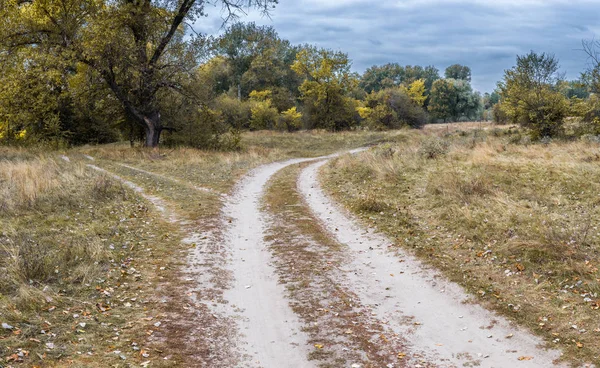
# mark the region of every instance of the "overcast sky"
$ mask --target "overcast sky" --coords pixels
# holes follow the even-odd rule
[[[280,4],[272,11],[270,19],[253,12],[240,19],[274,26],[281,38],[288,39],[294,44],[308,43],[348,53],[353,62],[353,69],[361,74],[369,66],[395,62],[405,65],[435,65],[442,75],[447,66],[456,63],[471,66],[474,88],[483,92],[493,91],[504,70],[514,66],[516,55],[531,51],[555,53],[568,78],[576,78],[587,65],[586,55],[581,51],[581,39],[600,38],[600,0],[484,0],[280,0]],[[197,22],[197,30],[214,35],[221,30],[220,8],[208,8],[210,16]]]

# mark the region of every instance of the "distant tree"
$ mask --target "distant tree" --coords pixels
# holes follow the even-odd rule
[[[254,59],[258,57],[262,54],[266,54],[269,49],[273,47],[275,43],[279,41],[277,34],[273,27],[269,26],[257,26],[254,22],[246,23],[239,22],[230,26],[223,35],[215,41],[215,48],[218,54],[223,56],[227,59],[232,71],[233,83],[237,91],[237,96],[240,101],[242,97],[242,76],[249,70]]]
[[[445,78],[448,79],[464,80],[470,82],[471,80],[471,69],[467,66],[462,65],[458,64],[455,64],[450,66],[445,69]]]
[[[486,92],[483,97],[483,108],[486,110],[490,109],[500,101],[500,94],[498,90],[494,90],[491,94]]]
[[[431,90],[433,83],[440,78],[439,74],[439,70],[433,66],[428,66],[424,67],[417,65],[414,66],[408,65],[404,67],[405,72],[402,82],[406,84],[410,84],[417,80],[422,79],[424,80],[426,95],[428,95]]]
[[[428,110],[432,117],[436,119],[440,119],[445,122],[450,121],[456,116],[455,108],[457,99],[458,101],[457,91],[451,80],[445,79],[441,79],[434,82],[431,92]]]
[[[271,89],[272,93],[273,103],[281,112],[293,107],[296,99],[299,95],[299,89],[302,79],[290,68],[296,59],[296,55],[300,48],[296,46],[291,46],[289,41],[276,38],[269,42],[267,46],[258,54],[253,58],[248,69],[242,76],[242,94],[248,93],[246,91]]]
[[[531,129],[535,139],[547,136],[552,137],[561,134],[563,120],[566,116],[569,108],[567,100],[560,90],[561,76],[559,72],[559,62],[553,55],[544,53],[539,54],[532,51],[528,55],[517,56],[517,65],[505,72],[503,81],[499,83],[502,100],[502,109],[507,116],[509,120]]]
[[[481,111],[481,96],[477,93],[473,91],[469,83],[465,80],[445,79],[440,79],[435,82],[432,88],[428,110],[433,118],[445,121],[474,120],[480,118]]]
[[[419,99],[413,99],[408,93],[407,88],[393,87],[369,94],[365,101],[365,106],[358,108],[359,115],[363,118],[367,126],[373,129],[379,130],[384,129],[397,129],[408,126],[414,128],[420,128],[427,122],[427,115],[419,103]]]
[[[355,104],[354,100],[347,95],[358,83],[357,78],[350,70],[351,64],[347,54],[326,49],[320,49],[313,46],[306,46],[298,52],[292,69],[305,80],[300,86],[301,98],[305,106],[305,117],[308,121],[308,128],[325,128],[333,131],[348,128],[354,124]]]
[[[367,69],[362,76],[359,84],[367,93],[376,92],[386,88],[397,86],[404,80],[404,68],[396,63],[390,63],[380,66],[373,66]]]
[[[426,90],[425,89],[425,82],[422,78],[411,83],[408,87],[404,86],[405,85],[400,86],[401,90],[408,96],[409,96],[414,103],[419,107],[423,107],[424,104],[427,98],[425,94]]]
[[[421,66],[401,66],[395,62],[381,66],[374,66],[366,70],[360,81],[360,87],[369,93],[387,88],[396,87],[402,84],[407,86],[419,79],[424,80],[425,91],[425,95],[428,96],[434,81],[439,79],[439,70],[432,66],[423,67]]]
[[[562,93],[569,99],[574,98],[582,99],[586,99],[591,95],[585,81],[580,79],[580,80],[563,81],[559,84],[559,88]]]

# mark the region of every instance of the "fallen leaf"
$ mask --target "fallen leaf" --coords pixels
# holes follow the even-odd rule
[[[531,356],[522,356],[517,359],[520,361],[528,361],[533,359],[533,357]]]

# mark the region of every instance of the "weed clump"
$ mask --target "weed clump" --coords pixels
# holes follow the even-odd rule
[[[426,159],[436,159],[440,157],[445,156],[449,151],[449,145],[448,141],[443,139],[437,138],[430,138],[422,142],[418,150],[420,156]]]

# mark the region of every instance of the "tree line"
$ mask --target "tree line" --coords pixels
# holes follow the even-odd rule
[[[97,0],[5,0],[0,14],[0,142],[7,144],[27,144],[45,142],[68,145],[111,142],[127,139],[131,142],[154,147],[160,143],[208,148],[236,148],[239,143],[239,131],[270,129],[290,131],[302,129],[325,129],[329,130],[418,128],[429,122],[488,120],[517,123],[535,130],[540,125],[538,136],[554,136],[560,133],[563,120],[571,116],[581,116],[590,121],[598,104],[592,90],[597,73],[590,71],[579,81],[566,82],[560,76],[556,60],[550,55],[534,53],[518,58],[516,67],[508,71],[495,92],[482,95],[471,88],[471,68],[458,64],[447,67],[442,76],[437,68],[393,63],[371,67],[361,75],[351,71],[351,61],[346,53],[307,45],[294,45],[279,36],[274,27],[232,21],[220,37],[197,34],[191,25],[205,16],[207,5],[222,5],[226,18],[235,19],[240,10],[249,7],[268,13],[278,0],[164,0],[160,1],[142,0],[105,1]],[[594,56],[595,44],[588,44],[589,56]]]

